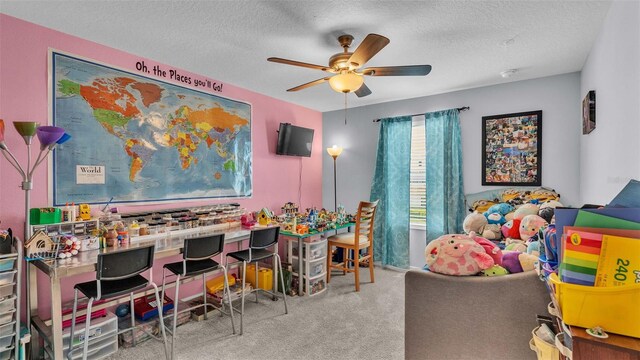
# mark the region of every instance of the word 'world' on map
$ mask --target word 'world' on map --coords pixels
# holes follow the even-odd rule
[[[231,197],[249,197],[252,193],[251,105],[143,76],[52,51],[51,64],[53,119],[54,125],[63,127],[73,138],[55,150],[53,174],[54,206],[68,203],[106,203],[112,198],[115,203]],[[76,178],[76,166],[105,166],[105,184],[79,184]]]

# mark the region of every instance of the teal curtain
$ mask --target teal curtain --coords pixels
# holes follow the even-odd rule
[[[394,117],[380,120],[380,128],[375,171],[371,192],[371,201],[379,200],[374,227],[374,256],[376,262],[401,268],[409,268],[409,232],[410,222],[409,218],[410,196],[410,165],[412,120],[410,116]]]
[[[425,114],[426,150],[426,197],[427,219],[426,230],[427,242],[446,234],[462,232],[462,224],[466,214],[465,207],[463,184],[463,170],[459,113],[457,108]]]

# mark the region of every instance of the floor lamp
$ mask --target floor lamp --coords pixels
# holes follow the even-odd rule
[[[15,129],[24,140],[27,147],[27,167],[23,168],[9,149],[4,141],[5,129],[4,121],[0,118],[0,151],[5,158],[18,172],[22,179],[21,187],[25,194],[25,219],[23,239],[25,241],[31,237],[30,226],[30,192],[33,188],[33,184],[32,180],[35,169],[46,159],[48,155],[57,145],[68,141],[71,137],[62,128],[53,126],[41,126],[36,122],[13,122]],[[40,151],[37,157],[33,163],[31,157],[31,145],[34,134],[39,139],[40,145]],[[29,332],[30,334],[30,329],[31,309],[28,305],[26,311],[26,316]],[[30,297],[29,285],[26,290],[27,302]],[[20,307],[20,302],[19,300],[16,309],[19,317]],[[29,281],[29,266],[27,266],[27,281]],[[16,342],[15,346],[20,346]]]
[[[342,153],[343,149],[342,147],[338,147],[337,145],[333,145],[332,147],[327,148],[327,151],[329,155],[333,158],[333,164],[334,172],[333,170],[334,180],[334,211],[337,212],[337,180],[336,163],[338,156]]]

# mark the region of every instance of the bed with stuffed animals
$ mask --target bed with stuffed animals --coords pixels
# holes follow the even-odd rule
[[[536,314],[546,314],[549,295],[534,269],[540,250],[540,241],[553,218],[554,208],[561,206],[560,195],[550,188],[502,188],[466,196],[470,212],[464,220],[464,234],[448,234],[430,242],[425,249],[426,270],[410,270],[405,277],[405,359],[535,359],[536,355],[528,346],[532,330],[536,325]]]

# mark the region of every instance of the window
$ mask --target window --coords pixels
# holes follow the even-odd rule
[[[415,116],[412,120],[411,155],[410,182],[410,222],[412,226],[422,227],[426,225],[426,160],[424,116]]]

